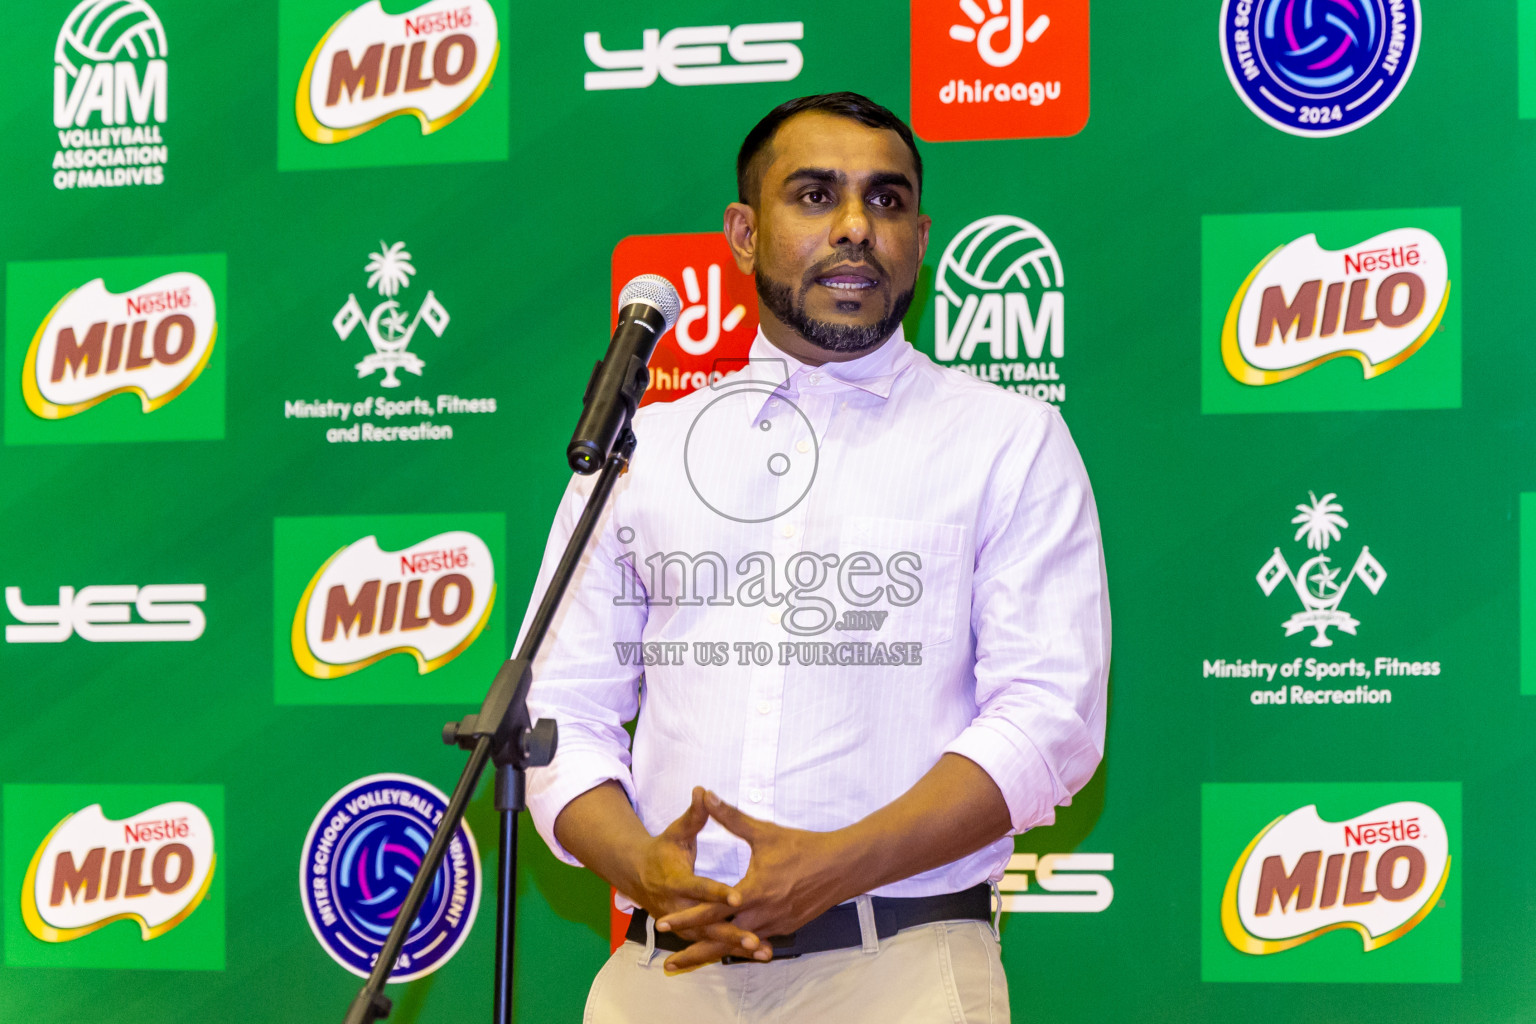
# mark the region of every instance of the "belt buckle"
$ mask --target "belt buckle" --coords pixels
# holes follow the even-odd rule
[[[803,954],[792,952],[797,932],[786,935],[768,937],[766,941],[774,946],[774,952],[770,961],[759,961],[752,957],[723,956],[720,962],[724,964],[759,964],[781,960],[796,958]],[[784,952],[780,951],[780,943],[783,943]]]

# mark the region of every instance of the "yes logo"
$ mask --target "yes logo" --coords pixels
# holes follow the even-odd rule
[[[1459,981],[1460,913],[1455,870],[1459,863],[1460,787],[1457,783],[1311,784],[1209,784],[1203,787],[1202,863],[1203,889],[1202,981],[1340,981],[1435,982]]]
[[[1055,403],[1065,402],[1066,393],[1056,360],[1065,357],[1065,312],[1063,264],[1054,245],[1037,226],[1021,218],[1004,214],[983,217],[966,226],[951,239],[942,255],[935,278],[932,326],[922,328],[921,336],[932,337],[935,360],[1012,390]]]
[[[677,289],[685,304],[676,326],[660,338],[650,364],[651,381],[641,404],[674,399],[688,392],[709,386],[746,361],[757,327],[757,300],[753,276],[739,272],[722,233],[706,233],[625,237],[615,248],[612,259],[612,317],[617,317],[617,298],[625,283],[641,273],[654,273],[666,277]]]
[[[202,636],[207,622],[200,605],[206,598],[206,587],[200,584],[142,586],[124,585],[86,586],[77,591],[71,586],[59,586],[55,605],[28,605],[23,601],[21,587],[5,587],[5,601],[10,614],[23,624],[5,626],[6,643],[62,643],[75,634],[90,642],[142,642],[193,641]],[[135,611],[140,622],[132,621]]]
[[[165,29],[155,10],[143,0],[81,0],[67,16],[54,45],[53,120],[60,145],[53,158],[55,188],[100,187],[163,183],[168,151],[160,132],[168,113],[168,45]]]
[[[13,966],[197,969],[223,969],[222,788],[213,786],[18,786],[5,786],[4,848],[7,898],[6,925],[6,965]]]
[[[911,106],[914,131],[930,142],[1074,135],[1085,127],[1089,109],[1089,0],[911,0]]]
[[[276,624],[286,642],[277,669],[278,703],[431,703],[458,700],[479,686],[504,653],[504,613],[495,599],[505,528],[501,515],[278,520],[277,529],[278,566]],[[477,646],[476,642],[489,627],[494,641]],[[355,684],[347,678],[368,672]]]
[[[1203,310],[1202,407],[1205,412],[1312,411],[1359,409],[1458,407],[1460,403],[1460,216],[1456,209],[1313,214],[1241,215],[1203,218],[1202,306]]]
[[[6,438],[9,443],[215,439],[223,437],[223,380],[220,312],[225,272],[223,255],[204,255],[13,264],[7,268],[7,354],[20,401],[6,404]]]
[[[715,85],[794,80],[803,68],[803,55],[794,42],[803,39],[803,22],[771,23],[675,28],[663,35],[657,28],[642,31],[642,49],[607,51],[597,30],[584,33],[583,43],[588,59],[601,70],[584,73],[585,91],[646,88],[660,76],[673,85]],[[722,62],[722,44],[734,63]]]
[[[349,11],[322,0],[281,0],[279,13],[280,73],[288,84],[279,113],[279,166],[280,170],[505,159],[507,151],[507,92],[505,70],[498,76],[501,25],[506,22],[505,0],[432,0],[398,14],[387,14],[379,0],[371,0]],[[443,142],[434,136],[452,128]]]
[[[1011,857],[999,886],[1003,912],[1066,913],[1098,913],[1106,909],[1113,901],[1114,889],[1106,873],[1114,868],[1114,854],[1050,854],[1016,853]],[[1031,892],[1030,874],[1041,893]]]

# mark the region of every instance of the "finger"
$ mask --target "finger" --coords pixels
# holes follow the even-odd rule
[[[730,832],[750,842],[757,836],[760,827],[764,822],[748,815],[722,800],[712,792],[706,794],[705,801],[709,814]]]
[[[712,924],[728,920],[736,908],[719,902],[702,902],[690,907],[670,913],[657,920],[656,927],[659,932],[676,931],[680,932],[690,929],[699,929]]]
[[[719,904],[731,908],[740,907],[743,898],[737,889],[715,880],[693,875],[685,875],[667,886],[670,894],[678,898],[697,901],[703,903]]]
[[[664,834],[680,839],[693,839],[708,821],[708,812],[705,802],[705,790],[700,786],[695,786],[693,791],[689,807],[667,827]]]
[[[750,952],[725,942],[710,940],[702,940],[671,956],[664,963],[665,970],[670,975],[715,962],[727,955],[749,957],[756,960],[765,961],[771,958],[772,952],[770,948],[764,946]]]

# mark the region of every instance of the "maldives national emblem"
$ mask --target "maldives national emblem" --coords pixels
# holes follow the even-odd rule
[[[1308,549],[1318,553],[1306,559],[1293,574],[1279,547],[1256,575],[1257,581],[1266,596],[1271,595],[1283,579],[1290,581],[1304,608],[1282,623],[1288,637],[1311,627],[1317,632],[1310,644],[1315,647],[1330,647],[1333,642],[1326,633],[1331,626],[1355,636],[1359,622],[1339,607],[1350,584],[1356,577],[1375,595],[1387,577],[1386,570],[1363,545],[1352,569],[1341,583],[1337,578],[1343,567],[1333,565],[1330,557],[1324,553],[1331,543],[1341,538],[1341,530],[1348,527],[1334,493],[1325,494],[1321,500],[1309,491],[1309,503],[1295,506],[1299,513],[1290,521],[1298,526],[1294,540],[1305,540]]]
[[[437,337],[441,337],[451,318],[430,289],[412,317],[395,298],[402,288],[408,288],[416,269],[403,241],[387,245],[381,241],[379,251],[372,253],[363,270],[368,273],[367,286],[376,289],[384,300],[365,316],[355,294],[349,294],[347,301],[332,319],[333,326],[341,339],[346,340],[359,325],[363,327],[375,351],[356,364],[359,379],[380,370],[385,371],[380,385],[388,389],[401,386],[395,372],[400,369],[420,377],[425,363],[407,349],[418,326],[424,323]]]

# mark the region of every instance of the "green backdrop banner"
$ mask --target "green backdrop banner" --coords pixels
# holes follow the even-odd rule
[[[9,16],[0,79],[4,359],[0,371],[0,585],[6,590],[0,662],[0,1020],[339,1020],[374,954],[462,759],[438,734],[475,705],[515,636],[567,471],[563,451],[624,281],[654,271],[678,286],[685,312],[654,360],[651,402],[688,395],[751,342],[758,304],[718,234],[741,138],[763,113],[790,96],[853,88],[910,117],[922,142],[932,237],[905,330],[936,361],[1061,408],[1086,459],[1101,512],[1116,627],[1106,762],[1054,825],[1021,836],[1004,882],[1003,951],[1017,1021],[1512,1021],[1536,1018],[1533,849],[1536,536],[1525,302],[1536,234],[1536,0],[1215,0],[1159,6],[1084,0],[886,0],[854,9],[776,0],[545,5],[494,0],[283,0],[235,5],[173,0],[41,0]],[[397,1021],[468,1021],[489,1016],[496,821],[484,786],[391,988]],[[528,827],[519,848],[518,1020],[576,1021],[614,926],[606,884],[556,861]]]

